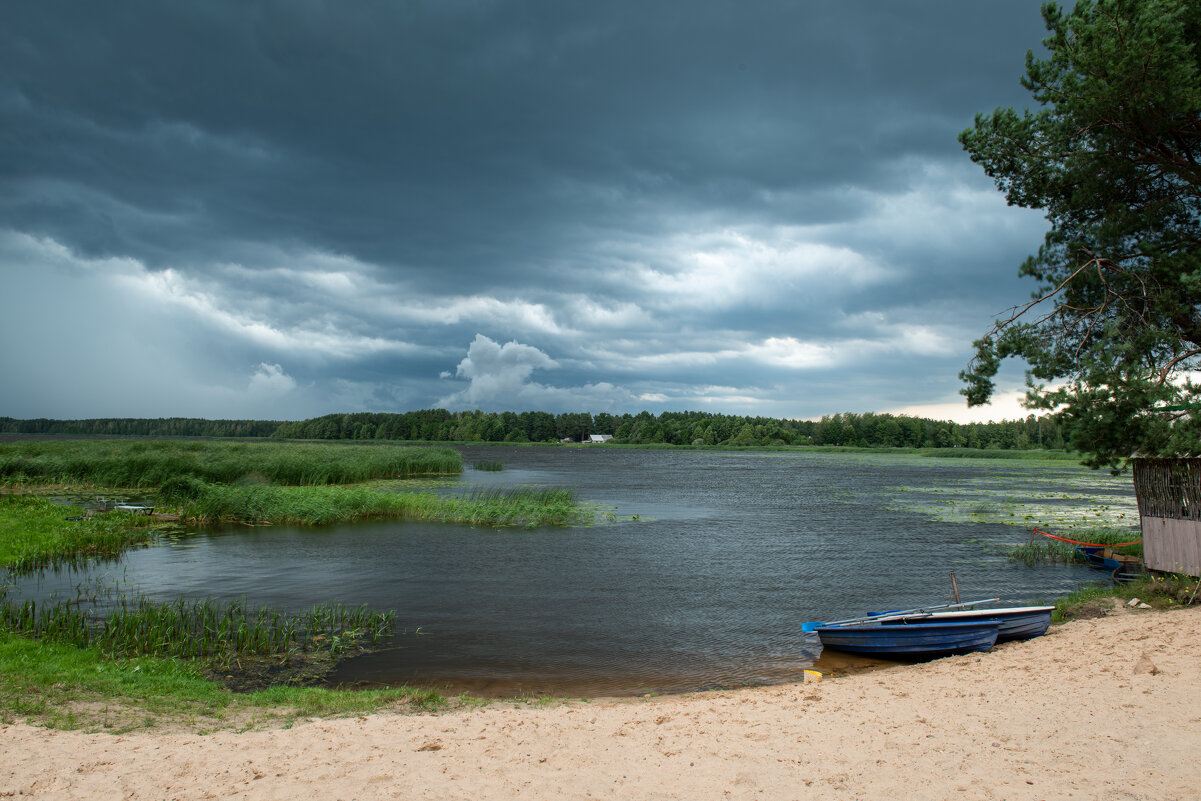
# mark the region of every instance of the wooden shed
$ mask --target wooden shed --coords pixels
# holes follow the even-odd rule
[[[1134,458],[1133,463],[1133,476],[1143,538],[1144,564],[1152,570],[1201,576],[1201,458]]]

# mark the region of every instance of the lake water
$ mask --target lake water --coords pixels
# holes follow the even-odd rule
[[[833,454],[497,447],[464,449],[464,476],[442,484],[441,492],[521,485],[574,486],[579,498],[604,505],[609,522],[572,528],[504,529],[413,523],[371,523],[312,529],[265,527],[208,532],[127,553],[120,561],[79,571],[56,571],[24,582],[18,593],[69,595],[86,580],[108,581],[162,600],[178,597],[236,598],[293,610],[332,600],[396,610],[401,633],[387,649],[344,662],[332,681],[349,684],[415,684],[484,695],[549,694],[579,696],[671,692],[797,680],[805,668],[834,671],[864,667],[866,660],[820,653],[820,645],[800,635],[801,622],[846,617],[870,609],[911,607],[948,600],[954,570],[964,599],[996,597],[1012,603],[1048,601],[1099,575],[1081,566],[1026,567],[1004,558],[1003,546],[1027,540],[1031,527],[938,520],[906,503],[910,496],[949,491],[1003,498],[1014,504],[1052,496],[1078,503],[1082,486],[1114,507],[1134,507],[1130,482],[1065,464]],[[501,473],[470,469],[479,460],[502,462]]]

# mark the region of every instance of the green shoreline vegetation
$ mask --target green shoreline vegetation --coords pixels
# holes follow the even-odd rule
[[[206,524],[230,522],[311,525],[319,525],[377,519],[400,519],[488,526],[560,526],[592,522],[593,508],[576,504],[574,490],[562,488],[516,488],[459,495],[440,496],[431,492],[395,492],[369,487],[323,487],[229,486],[184,479],[166,485],[158,497],[170,508],[176,509],[181,520]]]
[[[1008,557],[1027,565],[1077,562],[1082,563],[1085,561],[1080,555],[1075,544],[1045,538],[1039,539],[1032,536],[1029,542],[1012,546],[1008,552]],[[1137,529],[1088,528],[1072,530],[1072,538],[1095,545],[1112,546],[1118,543],[1126,543],[1142,537]],[[1143,557],[1142,544],[1119,546],[1113,549],[1115,553]]]
[[[148,544],[163,533],[163,517],[184,522],[318,525],[369,519],[407,519],[489,526],[558,526],[591,523],[597,510],[578,503],[571,489],[521,487],[459,495],[407,490],[404,478],[458,476],[462,459],[454,449],[386,446],[365,448],[338,444],[73,440],[0,445],[0,516],[0,566],[17,575],[61,563],[115,557],[128,548]],[[395,629],[395,613],[325,603],[297,615],[235,602],[203,600],[154,603],[140,597],[109,597],[103,611],[78,601],[10,602],[0,588],[0,721],[26,720],[53,726],[124,730],[180,720],[202,730],[288,722],[303,716],[358,713],[392,706],[427,711],[450,703],[440,693],[406,687],[381,690],[334,690],[311,686],[342,657],[374,646]],[[48,493],[80,495],[82,490],[153,497],[155,516],[117,510],[98,514],[50,500]]]
[[[263,483],[298,486],[314,486],[358,483],[376,479],[404,479],[417,477],[458,475],[463,471],[459,452],[443,447],[354,447],[307,443],[70,439],[0,444],[0,485],[69,486],[136,489],[155,488],[175,479],[192,478],[220,484]]]
[[[444,707],[448,700],[435,691],[405,687],[365,691],[347,691],[297,685],[333,665],[338,657],[360,646],[363,636],[378,638],[381,626],[392,614],[325,604],[298,615],[284,615],[273,610],[205,601],[152,604],[140,598],[118,600],[113,611],[89,620],[81,608],[65,601],[40,605],[9,601],[0,594],[0,722],[26,721],[54,727],[122,731],[179,722],[201,731],[283,724],[308,716],[359,713],[389,707],[429,710]],[[119,511],[84,518],[83,510],[31,494],[0,494],[0,565],[11,568],[113,555],[155,536],[152,519]],[[235,663],[278,682],[247,694],[229,691],[239,674],[221,671]],[[197,627],[207,626],[210,632],[198,636]]]

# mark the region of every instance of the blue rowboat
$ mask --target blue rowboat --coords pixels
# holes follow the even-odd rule
[[[909,624],[920,624],[924,625],[937,623],[970,622],[985,619],[997,619],[1001,622],[998,627],[997,642],[1030,639],[1044,634],[1049,627],[1054,606],[1026,606],[1005,608],[936,612],[919,615],[899,615],[880,618],[880,622],[886,625]]]
[[[823,626],[815,628],[823,647],[839,651],[889,659],[924,659],[971,652],[988,650],[996,643],[1000,622],[997,618],[966,622],[946,623],[923,623],[919,625],[908,625],[901,621],[896,625],[888,625],[878,622]]]
[[[886,616],[893,616],[926,614],[935,610],[945,611],[973,606],[977,604],[989,603],[999,601],[999,597],[974,601],[950,603],[945,603],[929,606],[903,610],[891,610],[887,612],[875,612],[859,617],[827,622],[815,621],[806,622],[802,624],[802,632],[808,634],[816,631],[818,627],[849,624],[866,623],[874,622],[879,618]]]
[[[1109,571],[1116,582],[1128,582],[1132,581],[1144,572],[1143,561],[1136,556],[1116,553],[1111,547],[1093,546],[1080,546],[1076,549],[1089,566]]]
[[[1104,569],[1113,570],[1123,565],[1115,556],[1111,548],[1099,546],[1080,546],[1075,549],[1081,556],[1085,562],[1092,566]]]

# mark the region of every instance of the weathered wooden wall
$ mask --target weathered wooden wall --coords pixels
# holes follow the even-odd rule
[[[1133,478],[1140,516],[1155,518],[1201,520],[1201,459],[1191,458],[1166,459],[1158,458],[1138,458],[1133,460]]]
[[[1201,458],[1138,458],[1133,460],[1133,479],[1140,514],[1145,565],[1153,570],[1201,576]]]
[[[1142,516],[1141,523],[1143,538],[1144,563],[1148,569],[1197,576],[1201,576],[1201,521]]]

